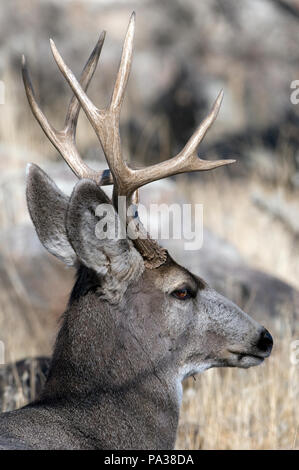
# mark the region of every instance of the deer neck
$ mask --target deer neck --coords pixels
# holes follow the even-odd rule
[[[166,449],[174,446],[179,416],[181,385],[171,370],[161,363],[152,363],[148,355],[122,320],[124,315],[130,316],[126,304],[126,312],[110,307],[104,301],[95,315],[93,294],[87,295],[71,306],[65,314],[63,325],[59,333],[47,381],[41,399],[44,405],[54,407],[67,418],[71,429],[80,436],[87,436],[86,442],[97,448],[133,448]]]

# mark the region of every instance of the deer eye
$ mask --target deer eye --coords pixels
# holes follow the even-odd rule
[[[180,300],[186,300],[192,297],[193,297],[193,293],[187,288],[180,288],[182,289],[178,289],[172,292],[172,296]]]

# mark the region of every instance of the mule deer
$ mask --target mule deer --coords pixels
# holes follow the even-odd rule
[[[23,64],[23,77],[30,106],[41,127],[79,179],[70,197],[66,197],[40,168],[31,164],[27,176],[27,198],[29,211],[41,242],[50,252],[68,265],[77,267],[77,277],[56,343],[46,383],[38,400],[19,410],[2,414],[0,421],[1,444],[3,448],[128,449],[172,449],[175,442],[182,391],[182,379],[212,367],[239,367],[246,368],[260,364],[270,354],[273,342],[270,333],[236,306],[209,287],[204,281],[176,263],[167,252],[145,232],[136,213],[127,215],[127,211],[120,211],[119,196],[126,196],[126,209],[130,207],[137,189],[150,182],[183,172],[208,170],[231,163],[233,160],[205,161],[198,158],[197,147],[216,118],[223,97],[220,93],[211,111],[179,154],[168,161],[145,168],[133,169],[123,160],[119,129],[120,112],[131,64],[135,17],[133,13],[126,35],[118,73],[109,108],[97,109],[85,92],[94,73],[104,40],[102,34],[84,69],[79,84],[51,41],[52,52],[59,68],[71,87],[74,94],[69,105],[64,129],[58,132],[49,123],[36,101],[24,59]],[[84,110],[100,141],[110,169],[102,173],[92,170],[81,159],[75,145],[76,125],[80,107]],[[109,204],[127,227],[137,217],[141,236],[134,240],[128,236],[124,239],[96,237],[96,207],[100,204]],[[111,201],[100,187],[113,183],[113,195]]]

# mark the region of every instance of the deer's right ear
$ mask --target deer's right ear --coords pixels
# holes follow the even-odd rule
[[[53,181],[47,175],[44,171],[34,164],[27,165],[27,182],[26,195],[29,212],[39,238],[44,247],[52,254],[61,260],[67,265],[72,266],[76,263],[77,257],[67,237],[65,225],[66,214],[69,200],[67,196],[63,194]]]

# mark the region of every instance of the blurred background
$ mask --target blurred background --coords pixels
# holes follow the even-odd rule
[[[88,93],[96,105],[104,107],[109,101],[119,61],[123,39],[131,12],[136,9],[137,25],[133,65],[123,108],[121,129],[124,153],[131,162],[146,165],[164,160],[177,153],[209,110],[220,89],[224,88],[224,100],[218,119],[200,147],[200,156],[204,158],[237,158],[237,164],[200,174],[182,175],[146,187],[141,192],[141,202],[200,203],[204,205],[204,245],[198,253],[184,252],[179,242],[164,241],[175,259],[206,279],[211,285],[237,303],[273,333],[275,346],[271,358],[260,367],[248,370],[211,370],[186,382],[177,445],[178,449],[270,449],[299,447],[299,354],[294,354],[295,341],[299,339],[299,106],[291,102],[292,82],[299,79],[299,0],[212,0],[203,3],[196,0],[141,0],[137,1],[91,0],[80,1],[64,0],[12,0],[1,4],[0,12],[0,78],[4,95],[0,109],[0,337],[5,346],[5,365],[0,366],[0,406],[3,411],[21,406],[37,394],[43,381],[61,315],[65,308],[75,273],[47,254],[36,237],[27,212],[25,197],[25,169],[27,161],[39,164],[67,194],[76,182],[69,169],[44,135],[29,109],[21,77],[21,54],[25,54],[38,101],[51,123],[61,129],[71,93],[52,58],[48,38],[52,37],[66,62],[78,77],[102,29],[108,30],[98,69]],[[81,153],[96,168],[106,167],[101,149],[85,116],[81,113],[78,125],[77,142]]]

